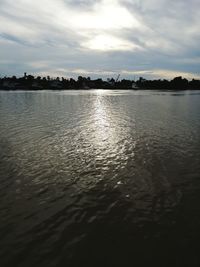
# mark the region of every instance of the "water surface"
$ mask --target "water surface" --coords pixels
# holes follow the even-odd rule
[[[30,267],[75,266],[150,266],[200,266],[199,248],[200,224],[200,91],[173,92],[155,91],[126,91],[90,90],[88,91],[46,91],[0,92],[0,266]]]

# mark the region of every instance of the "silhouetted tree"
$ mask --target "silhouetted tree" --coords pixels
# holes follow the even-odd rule
[[[181,89],[179,90],[187,89],[188,87],[188,81],[187,79],[183,79],[180,75],[180,77],[175,77],[171,82],[171,88],[172,88]]]

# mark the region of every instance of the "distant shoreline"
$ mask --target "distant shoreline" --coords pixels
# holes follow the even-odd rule
[[[9,90],[15,91],[22,90],[26,91],[31,90],[31,91],[48,90],[60,91],[61,90],[89,90],[93,89],[116,90],[167,90],[171,91],[190,90],[200,90],[200,80],[193,79],[189,81],[181,76],[175,78],[171,80],[148,80],[142,77],[140,77],[137,81],[124,79],[119,80],[119,76],[115,79],[113,78],[105,80],[101,78],[95,79],[94,80],[89,77],[85,77],[79,76],[76,80],[72,78],[67,79],[62,77],[52,78],[50,76],[44,77],[28,75],[24,72],[24,76],[17,78],[16,76],[0,78],[0,90],[8,91]]]
[[[32,92],[43,91],[78,91],[87,91],[98,90],[121,91],[135,91],[133,92],[140,91],[164,91],[168,92],[173,91],[179,92],[184,91],[200,91],[200,89],[191,89],[193,88],[187,89],[161,89],[143,88],[137,89],[137,90],[129,88],[130,89],[124,89],[116,88],[118,89],[108,88],[94,88],[86,89],[82,88],[78,89],[45,89],[47,88],[43,89],[8,89],[0,88],[0,91],[9,92],[15,92],[19,91],[23,92],[28,91]]]

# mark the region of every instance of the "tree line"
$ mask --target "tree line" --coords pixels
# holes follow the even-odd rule
[[[71,78],[67,79],[63,77],[59,77],[53,78],[49,76],[45,77],[41,77],[39,76],[35,77],[32,75],[28,75],[24,72],[24,76],[17,78],[16,76],[0,78],[0,90],[39,90],[50,89],[54,90],[75,89],[136,89],[134,90],[143,89],[150,89],[163,90],[161,89],[170,90],[187,90],[191,89],[196,90],[200,90],[200,80],[195,79],[189,80],[181,77],[176,77],[171,80],[162,79],[154,80],[143,79],[145,78],[141,77],[136,81],[126,79],[116,80],[113,78],[105,80],[101,78],[96,79],[92,79],[89,77],[84,77],[80,76],[76,79]]]

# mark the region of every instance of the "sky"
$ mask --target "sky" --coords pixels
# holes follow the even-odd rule
[[[23,76],[24,71],[31,75],[74,77],[81,75],[87,77],[114,78],[120,73],[122,78],[136,79],[140,77],[155,79],[171,79],[176,76],[182,76],[189,79],[200,78],[200,0],[194,0],[78,0],[0,0],[0,77],[13,75]]]

